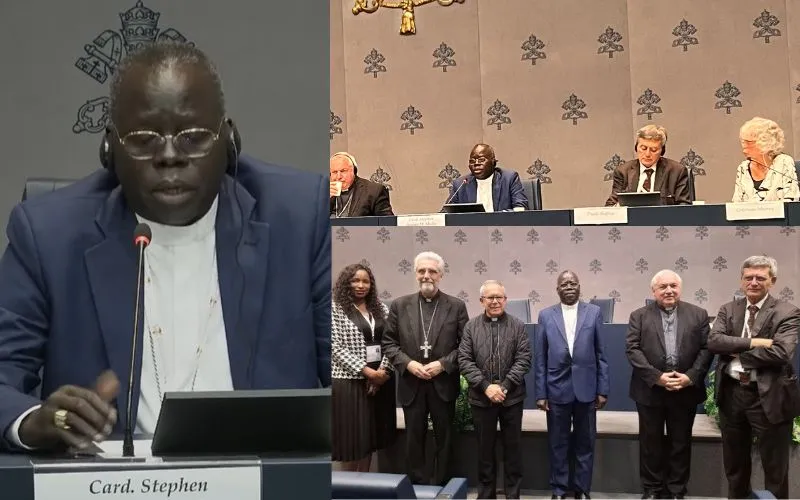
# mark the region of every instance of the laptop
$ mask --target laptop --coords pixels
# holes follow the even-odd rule
[[[165,394],[152,442],[152,456],[249,455],[267,456],[272,455],[329,455],[331,451],[331,388],[316,389],[227,391],[211,392],[169,392]]]
[[[448,214],[468,213],[485,212],[485,206],[481,203],[450,203],[443,206],[442,212]]]
[[[618,199],[620,206],[627,207],[658,206],[663,204],[660,192],[629,192],[625,193],[618,193]]]

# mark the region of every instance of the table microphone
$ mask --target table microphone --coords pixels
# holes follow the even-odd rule
[[[144,260],[144,250],[150,244],[152,236],[152,231],[148,224],[144,223],[139,223],[136,227],[134,233],[134,243],[138,250],[136,292],[133,327],[132,344],[130,356],[130,371],[127,390],[127,409],[126,422],[124,431],[123,450],[123,457],[134,457],[133,431],[132,418],[133,413],[132,408],[132,397],[135,369],[136,347],[138,334],[141,288],[143,280]]]
[[[469,178],[465,177],[461,183],[453,193],[448,199],[444,205],[446,205],[450,203],[454,198],[461,188],[468,183]]]
[[[773,168],[770,166],[756,160],[750,157],[745,157],[749,161],[755,163],[788,179],[798,184],[798,188],[800,189],[800,179],[793,178],[789,175],[785,174],[785,173]]]

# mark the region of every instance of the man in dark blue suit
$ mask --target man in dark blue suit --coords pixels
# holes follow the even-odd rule
[[[570,441],[574,439],[574,458],[575,462],[574,485],[575,498],[590,498],[596,430],[596,411],[605,407],[609,390],[608,367],[600,334],[602,315],[599,307],[579,301],[580,285],[577,275],[571,271],[563,271],[557,278],[557,291],[560,303],[542,310],[539,315],[534,351],[535,395],[537,407],[547,412],[547,418],[552,498],[566,498],[566,491],[572,488],[568,486]]]
[[[9,244],[0,262],[0,449],[60,450],[68,447],[86,450],[124,427],[127,405],[118,380],[128,381],[138,255],[133,240],[134,227],[143,222],[152,227],[152,241],[146,250],[132,400],[132,420],[139,432],[152,433],[165,391],[309,388],[330,384],[330,234],[327,207],[327,181],[323,176],[261,163],[239,154],[238,133],[226,115],[220,78],[206,55],[188,44],[152,44],[131,55],[117,69],[111,87],[110,123],[101,148],[101,160],[106,168],[54,193],[29,200],[13,208],[7,230]]]
[[[450,203],[483,203],[486,212],[517,211],[527,210],[529,206],[529,201],[526,196],[518,174],[510,170],[503,170],[497,167],[497,160],[493,148],[485,144],[477,144],[471,152],[469,162],[470,174],[460,177],[453,181],[448,199]]]

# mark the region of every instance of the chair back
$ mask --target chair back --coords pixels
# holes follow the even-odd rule
[[[516,317],[525,323],[531,323],[531,312],[529,299],[525,298],[526,299],[509,299],[507,302],[505,311],[506,313]]]
[[[594,298],[589,301],[589,303],[596,305],[600,308],[603,321],[603,323],[613,323],[614,307],[615,303],[614,299],[609,298],[607,299],[603,298],[599,299],[598,298]]]
[[[539,179],[523,179],[521,182],[528,201],[529,210],[543,210],[542,205],[541,184]]]
[[[37,196],[51,192],[66,186],[74,182],[74,180],[70,179],[46,178],[30,178],[26,180],[25,187],[22,196],[22,201]]]

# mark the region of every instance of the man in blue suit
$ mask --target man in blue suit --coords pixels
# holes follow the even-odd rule
[[[574,438],[574,458],[575,462],[574,485],[575,498],[590,498],[596,428],[596,411],[605,407],[609,390],[608,367],[600,334],[602,315],[599,307],[579,301],[580,285],[577,275],[571,271],[564,271],[558,276],[556,290],[561,302],[543,310],[539,314],[534,353],[535,393],[537,408],[547,412],[550,471],[552,498],[566,498],[566,491],[570,489],[568,483],[570,457],[568,456],[570,441]]]
[[[448,199],[449,203],[482,203],[486,212],[517,211],[527,210],[529,206],[529,201],[526,196],[518,174],[513,171],[500,169],[497,165],[496,157],[492,147],[485,144],[478,144],[471,151],[469,162],[470,174],[460,177],[453,181]]]
[[[110,121],[100,153],[105,168],[59,191],[23,202],[12,210],[7,230],[9,244],[0,262],[0,448],[22,450],[92,449],[92,445],[123,429],[128,408],[119,380],[129,380],[132,326],[138,274],[134,229],[139,222],[149,224],[153,239],[145,251],[134,381],[131,400],[132,421],[140,433],[153,432],[165,391],[312,388],[330,384],[330,236],[325,177],[265,164],[239,154],[239,139],[233,122],[226,118],[221,79],[205,54],[188,44],[151,44],[132,55],[117,68],[111,87]]]

